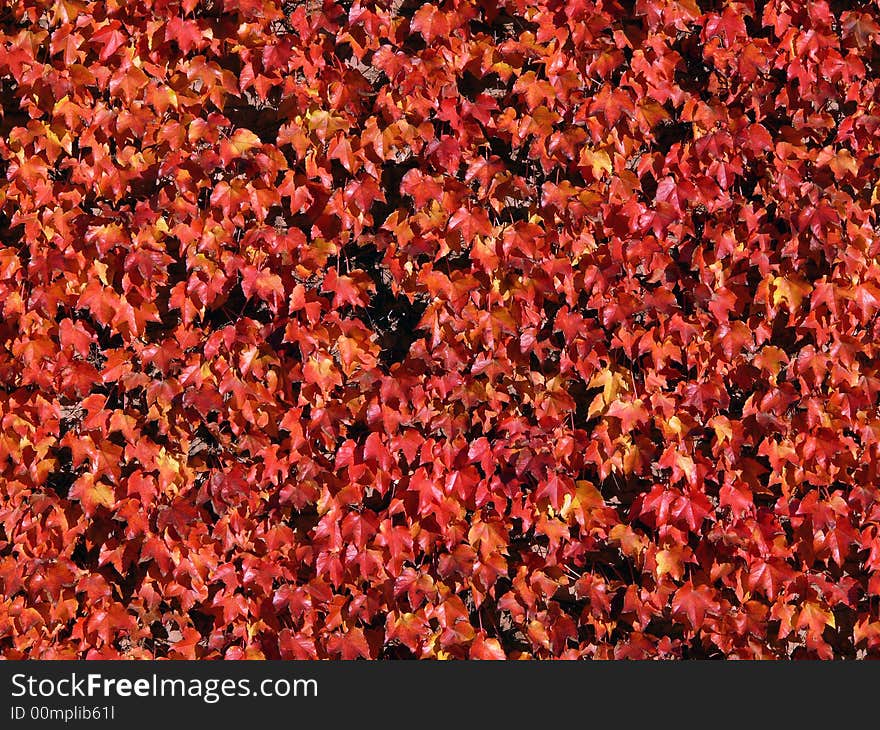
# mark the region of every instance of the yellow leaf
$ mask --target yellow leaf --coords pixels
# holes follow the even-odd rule
[[[335,117],[328,112],[323,110],[314,110],[306,113],[306,118],[310,130],[315,132],[317,136],[322,142],[325,141],[336,132],[344,129],[348,126],[342,118]]]
[[[229,140],[230,146],[234,149],[238,156],[242,155],[246,152],[260,145],[261,143],[258,137],[252,131],[245,129],[238,129]]]
[[[797,624],[797,628],[808,628],[814,635],[820,635],[824,626],[836,628],[836,624],[835,619],[831,611],[823,609],[818,603],[811,601],[806,601],[802,607],[798,617]]]
[[[514,72],[514,68],[510,65],[504,62],[496,62],[491,67],[491,71],[498,74],[501,79],[505,84]]]
[[[655,571],[658,578],[666,574],[670,575],[677,580],[683,576],[684,572],[684,568],[681,548],[665,549],[658,551],[655,557],[656,567]]]
[[[588,409],[587,419],[591,419],[602,412],[605,407],[605,402],[602,394],[600,393],[595,396]]]
[[[676,465],[685,476],[687,480],[691,485],[695,485],[697,476],[695,462],[689,455],[677,452],[675,457]]]
[[[98,506],[103,506],[111,510],[115,503],[115,495],[113,489],[108,485],[102,482],[96,482],[93,474],[87,473],[78,478],[69,495],[79,499],[85,513],[89,517],[94,514]]]
[[[590,482],[583,480],[575,481],[576,488],[574,496],[566,494],[559,512],[561,517],[570,523],[573,516],[583,526],[586,521],[586,514],[592,510],[604,506],[604,499],[596,487]]]
[[[765,346],[758,355],[754,358],[754,364],[766,370],[774,376],[778,374],[783,363],[788,363],[789,359],[786,353],[780,348],[773,346]]]
[[[644,539],[635,532],[629,525],[617,524],[610,531],[609,536],[611,540],[618,543],[621,550],[628,557],[635,558],[639,556],[644,549],[645,545]]]
[[[579,480],[575,482],[576,488],[575,495],[578,502],[583,508],[588,509],[600,507],[604,505],[604,498],[595,486],[590,482],[583,480]]]
[[[849,151],[844,149],[838,152],[834,158],[829,162],[829,166],[835,174],[839,177],[845,172],[850,172],[856,176],[858,172],[858,166],[855,160],[852,156]]]
[[[810,292],[812,287],[809,283],[794,279],[788,279],[784,277],[774,277],[773,281],[774,291],[772,299],[774,306],[778,306],[783,300],[787,304],[789,311],[796,311],[800,306],[804,296]]]
[[[723,443],[725,440],[729,441],[732,439],[733,433],[732,427],[730,422],[725,416],[716,416],[709,420],[709,425],[714,429],[716,437],[719,443]]]
[[[108,285],[107,274],[108,266],[104,263],[95,259],[92,263],[100,281],[106,286]]]
[[[612,174],[613,169],[612,162],[607,152],[603,150],[590,150],[585,148],[581,151],[580,158],[580,165],[590,166],[594,177],[598,180],[603,178],[604,173]]]

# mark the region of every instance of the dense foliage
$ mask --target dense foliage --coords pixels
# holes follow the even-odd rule
[[[434,4],[396,0],[0,0],[0,649],[6,658],[151,658],[851,657],[880,654],[880,500],[878,496],[878,407],[880,16],[877,0],[434,0]]]

